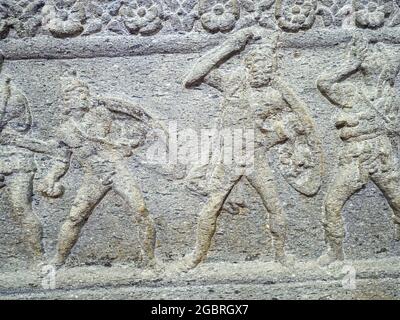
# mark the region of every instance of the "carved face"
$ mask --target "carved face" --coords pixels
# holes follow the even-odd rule
[[[90,101],[89,99],[90,97],[88,88],[84,87],[77,87],[70,91],[64,92],[64,99],[65,113],[78,118],[82,117],[89,109]]]
[[[396,70],[390,70],[394,72],[387,72],[388,69],[397,69],[396,67],[391,65],[389,56],[384,48],[375,45],[370,48],[368,53],[365,58],[361,66],[364,77],[364,79],[367,83],[376,84],[380,80],[386,80],[390,82],[393,81],[392,77],[397,75]],[[379,79],[383,76],[386,79]]]
[[[253,52],[255,53],[250,53],[246,60],[246,66],[248,71],[250,84],[253,87],[261,87],[269,84],[271,80],[272,76],[273,69],[272,58],[266,54],[264,55],[260,52]]]

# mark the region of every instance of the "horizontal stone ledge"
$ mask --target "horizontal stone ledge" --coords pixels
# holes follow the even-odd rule
[[[231,35],[213,34],[199,34],[193,33],[184,35],[170,35],[147,37],[117,36],[94,36],[60,39],[45,36],[41,37],[20,39],[7,39],[0,42],[0,49],[6,60],[38,59],[66,59],[83,58],[132,56],[158,54],[184,54],[204,51],[216,46]],[[312,48],[333,46],[350,41],[355,29],[316,29],[298,33],[281,33],[281,47],[286,48]],[[357,30],[375,41],[396,44],[400,44],[400,28],[384,28],[377,30]],[[272,32],[264,32],[266,39]]]
[[[166,263],[164,271],[156,272],[149,270],[143,270],[127,264],[116,264],[110,267],[100,266],[81,266],[57,269],[56,288],[60,290],[75,290],[98,287],[120,287],[129,286],[155,288],[167,287],[208,285],[275,284],[282,284],[342,280],[344,276],[344,267],[355,269],[357,279],[400,279],[398,269],[400,258],[396,257],[379,259],[356,260],[337,263],[331,266],[323,268],[318,265],[316,261],[298,261],[292,266],[284,267],[280,264],[273,262],[255,261],[234,263],[230,262],[218,262],[204,263],[189,272],[179,272],[175,262]],[[35,270],[22,270],[15,272],[0,272],[0,297],[17,292],[33,293],[42,291],[42,268]]]
[[[0,296],[1,300],[55,300],[59,299],[68,300],[100,300],[105,299],[128,300],[221,300],[222,296],[226,300],[296,300],[300,299],[317,300],[398,300],[399,294],[397,289],[400,285],[400,279],[386,278],[382,277],[377,279],[357,279],[355,289],[349,289],[343,286],[343,280],[322,280],[307,282],[281,283],[272,284],[266,283],[236,284],[218,284],[211,283],[207,285],[176,285],[159,287],[130,285],[117,287],[105,287],[99,286],[88,288],[73,289],[67,290],[58,289],[26,292],[27,291],[18,291]],[[155,301],[154,306],[159,305]]]

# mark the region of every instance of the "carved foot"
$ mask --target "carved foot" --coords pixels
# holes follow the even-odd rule
[[[33,272],[38,273],[42,272],[43,269],[41,269],[47,265],[47,263],[43,260],[37,260],[35,259],[31,265],[30,264],[29,270]]]
[[[201,261],[201,260],[195,258],[193,253],[186,255],[184,258],[175,265],[175,268],[177,272],[187,272],[192,269],[196,268]]]
[[[52,260],[51,259],[49,264],[53,266],[57,269],[59,269],[65,264],[65,260],[64,258],[57,255],[56,255]]]
[[[330,248],[327,252],[318,258],[318,264],[323,267],[328,266],[336,262],[345,260],[344,259],[344,255],[342,250],[340,249],[335,251],[331,249]]]
[[[294,255],[289,254],[286,254],[282,255],[278,255],[275,257],[275,261],[279,263],[284,266],[289,267],[293,267],[295,264],[296,259]]]
[[[40,252],[34,252],[33,261],[33,265],[36,266],[41,266],[45,264],[45,260],[44,259],[43,254],[40,250]]]
[[[148,260],[144,267],[147,268],[156,273],[160,273],[164,272],[165,268],[164,264],[156,259],[154,258],[149,260]]]

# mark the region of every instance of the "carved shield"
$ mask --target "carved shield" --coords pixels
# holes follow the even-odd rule
[[[98,103],[101,104],[113,113],[113,126],[111,130],[110,135],[116,138],[122,138],[127,139],[133,142],[136,141],[138,146],[144,145],[153,130],[157,128],[157,124],[153,119],[144,109],[132,102],[127,100],[115,97],[102,97],[98,99]]]
[[[323,162],[321,146],[320,142],[316,134],[314,125],[310,118],[293,112],[289,112],[282,115],[282,119],[285,124],[288,139],[284,143],[277,146],[276,151],[276,155],[278,159],[278,167],[282,175],[289,184],[297,191],[307,196],[313,196],[319,191],[321,184],[323,168]]]

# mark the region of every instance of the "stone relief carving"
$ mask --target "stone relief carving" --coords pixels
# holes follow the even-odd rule
[[[83,23],[84,24],[86,17],[85,6],[83,1],[77,0],[54,0],[48,2],[43,8],[42,12],[43,16],[43,25],[53,36],[62,38],[67,37],[76,36],[82,33],[84,29]]]
[[[127,158],[133,155],[136,149],[144,144],[151,120],[150,116],[138,106],[117,98],[105,98],[92,96],[87,85],[77,78],[69,77],[62,79],[63,100],[65,112],[69,117],[59,130],[59,143],[66,146],[69,155],[62,161],[58,161],[45,178],[41,188],[43,194],[49,197],[58,197],[62,195],[63,188],[59,181],[68,171],[72,156],[83,165],[84,177],[67,219],[61,227],[56,255],[53,262],[57,266],[63,265],[79,237],[81,229],[95,208],[110,191],[114,191],[126,202],[131,211],[138,226],[138,234],[145,262],[150,266],[155,265],[154,246],[155,248],[156,231],[139,186],[127,165]]]
[[[122,19],[124,25],[129,32],[133,34],[149,35],[157,33],[162,27],[162,23],[160,17],[160,8],[157,4],[152,1],[141,1],[140,0],[136,1],[123,3],[121,7],[119,12]]]
[[[31,37],[35,36],[42,23],[41,22],[41,10],[45,3],[44,0],[36,0],[32,1],[22,0],[17,1],[4,1],[0,2],[0,38],[4,38],[8,36],[10,29],[14,29],[19,37]]]
[[[95,35],[134,35],[148,36],[163,32],[203,32],[218,33],[236,32],[243,28],[257,25],[267,29],[281,29],[287,32],[306,31],[313,28],[333,27],[338,28],[362,28],[377,29],[383,27],[394,27],[399,25],[399,2],[394,0],[379,0],[374,1],[352,0],[236,0],[137,0],[133,1],[113,0],[104,1],[96,0],[38,0],[32,1],[22,0],[18,1],[4,0],[0,3],[0,38],[8,37],[19,38],[50,35],[59,38]]]
[[[325,219],[326,239],[330,249],[327,254],[321,258],[321,263],[325,264],[337,260],[344,260],[343,243],[345,234],[342,210],[348,199],[372,180],[382,192],[393,210],[396,231],[395,238],[400,241],[400,174],[397,152],[392,140],[399,134],[398,128],[399,114],[399,98],[394,88],[394,83],[400,69],[400,62],[398,55],[389,53],[382,43],[372,43],[366,38],[356,34],[349,48],[348,55],[342,64],[320,77],[317,84],[320,91],[330,102],[341,109],[335,124],[344,145],[340,153],[338,174],[328,190],[325,201]],[[359,74],[359,79],[351,77],[355,74]]]
[[[352,18],[352,11],[351,4],[346,0],[339,0],[335,1],[329,0],[321,0],[318,5],[317,16],[322,18],[323,25],[326,27],[332,26],[341,27],[341,26],[345,27],[350,25],[353,23],[350,21]]]
[[[240,8],[238,0],[219,0],[213,1],[203,0],[199,0],[199,12],[201,19],[202,24],[205,29],[211,32],[227,32],[232,30],[235,26],[236,22],[240,16]]]
[[[255,29],[247,29],[240,32],[219,47],[213,50],[200,59],[185,79],[185,86],[189,88],[203,81],[223,93],[222,112],[222,127],[231,128],[238,127],[253,128],[255,123],[254,169],[242,164],[225,164],[222,154],[213,168],[207,188],[208,198],[199,218],[196,236],[196,246],[193,252],[185,258],[184,263],[187,268],[194,268],[204,259],[210,247],[216,228],[217,219],[232,190],[242,179],[246,179],[259,195],[269,218],[269,228],[273,238],[276,260],[286,264],[285,244],[286,236],[286,226],[285,217],[274,182],[274,177],[266,158],[267,151],[278,145],[284,145],[288,150],[280,149],[283,164],[292,170],[285,175],[292,184],[306,194],[313,195],[319,190],[321,170],[318,155],[320,151],[316,141],[307,138],[314,135],[314,125],[303,102],[276,74],[276,43],[266,43],[249,52],[242,68],[238,68],[235,72],[224,72],[217,67],[245,48],[250,39],[255,37]],[[316,154],[309,151],[303,153],[305,146],[313,148]],[[292,144],[295,140],[299,145]]]
[[[32,124],[32,117],[28,101],[25,95],[16,87],[11,78],[3,75],[1,80],[0,95],[0,190],[6,190],[9,197],[11,206],[10,211],[10,215],[21,228],[22,240],[26,246],[28,254],[37,262],[41,261],[42,257],[42,247],[41,243],[42,231],[41,223],[32,210],[33,180],[37,169],[34,154],[39,153],[50,155],[55,158],[60,158],[62,153],[57,145],[51,145],[33,138],[30,135]],[[3,62],[3,58],[1,58],[0,67],[0,72]]]
[[[258,1],[248,0],[241,0],[242,10],[242,18],[244,26],[248,26],[257,24],[262,27],[275,30],[276,26],[273,13],[273,7],[275,0]]]
[[[32,151],[25,148],[21,147],[17,140],[23,139],[26,134],[30,129],[32,120],[27,99],[12,83],[10,78],[1,81],[1,128],[0,173],[1,189],[7,189],[12,205],[11,211],[13,219],[21,226],[23,235],[23,240],[28,248],[28,252],[37,259],[41,257],[42,252],[41,245],[41,227],[40,222],[33,212],[31,207],[32,185],[36,168]]]
[[[160,272],[172,270],[177,280],[202,276],[220,265],[253,262],[259,271],[266,262],[273,270],[329,270],[344,265],[340,262],[365,264],[365,256],[385,272],[390,264],[397,265],[400,236],[399,100],[397,79],[400,69],[398,26],[400,19],[399,1],[315,1],[235,0],[96,1],[65,0],[9,1],[0,1],[0,28],[1,48],[12,61],[4,67],[12,77],[1,73],[4,59],[0,53],[0,210],[6,213],[0,218],[2,227],[14,229],[0,242],[0,258],[19,260],[21,254],[13,249],[22,243],[32,266],[42,266],[55,238],[48,235],[57,230],[56,256],[49,263],[61,268],[75,247],[80,260],[79,245],[100,232],[87,222],[96,208],[107,217],[121,208],[118,202],[109,207],[111,190],[122,201],[137,228],[144,269],[152,268],[159,280]],[[218,130],[248,128],[254,132],[253,155],[245,154],[249,145],[241,145],[245,162],[224,162],[226,154],[220,152],[206,164],[193,163],[186,175],[186,188],[198,196],[193,198],[183,185],[184,168],[168,162],[162,169],[149,161],[145,170],[132,159],[144,149],[157,126],[151,112],[145,110],[156,110],[168,119],[207,125],[218,119]],[[60,98],[39,77],[46,74],[53,81],[69,63],[71,59],[92,82],[107,80],[101,90],[111,83],[130,95],[133,82],[138,100],[149,102],[148,109],[122,97],[105,97],[92,94],[88,84],[74,76],[61,78],[62,106],[55,103]],[[353,209],[365,215],[369,211],[383,216],[372,222],[370,216],[361,223],[366,233],[375,232],[377,248],[363,248],[363,255],[351,255],[355,242],[367,239],[364,235],[347,247],[346,233],[353,235],[354,221],[347,221],[347,213]],[[32,55],[20,56],[18,50],[25,41],[14,39],[50,35],[61,48],[39,42]],[[58,111],[54,118],[62,123],[55,138],[47,133],[49,112],[40,120],[45,106]],[[99,262],[107,239],[86,250]],[[99,57],[108,57],[101,61],[115,72],[115,79],[107,78],[97,65]],[[184,79],[185,89],[180,82],[187,66],[197,54],[202,55]],[[343,50],[354,32],[344,58],[338,55],[337,61],[324,73],[328,61],[336,61],[335,54]],[[210,263],[197,267],[208,255],[214,238],[218,240]],[[63,49],[66,42],[72,48],[90,35],[96,36],[76,50]],[[64,194],[67,179],[72,179],[77,191]],[[325,187],[323,182],[329,172],[323,164],[330,166],[334,179]],[[64,220],[62,224],[45,212],[49,207]],[[137,272],[135,264],[132,268],[140,281],[154,272]],[[100,53],[92,48],[110,41],[110,48]],[[382,226],[387,208],[392,216],[387,226]],[[267,239],[261,239],[259,225],[264,223]],[[116,253],[108,266],[125,259]],[[334,128],[325,125],[336,111]],[[177,44],[175,35],[191,32],[192,38],[186,34]],[[43,155],[52,165],[39,166]],[[219,148],[229,144],[223,137],[219,137]],[[130,48],[115,45],[128,39]],[[75,169],[83,171],[83,181],[77,177]],[[380,190],[377,194],[369,187],[371,182]],[[71,161],[77,161],[80,166],[71,170]],[[385,209],[377,200],[381,199],[389,204]],[[160,268],[159,260],[173,268]],[[322,138],[325,143],[327,162],[321,144]],[[388,232],[392,227],[395,235],[389,239]],[[265,220],[255,216],[265,212]],[[316,84],[313,75],[320,75]],[[37,188],[42,197],[35,197]],[[226,227],[228,220],[236,222]],[[53,230],[46,230],[48,222]],[[243,238],[251,244],[247,248]]]
[[[279,26],[283,29],[289,31],[294,31],[294,32],[311,28],[316,18],[317,2],[316,0],[294,0],[290,1],[280,0],[276,1],[275,15]]]
[[[392,18],[390,22],[390,26],[398,26],[400,23],[400,1],[396,0],[394,6],[394,12]]]
[[[169,20],[174,31],[184,31],[188,32],[192,31],[195,23],[199,18],[198,10],[197,6],[198,2],[197,0],[164,0],[165,8],[164,10],[166,17]]]
[[[355,15],[355,19],[357,26],[365,28],[378,28],[382,27],[389,18],[394,10],[394,2],[390,0],[367,1],[359,0],[353,0],[352,2]]]

